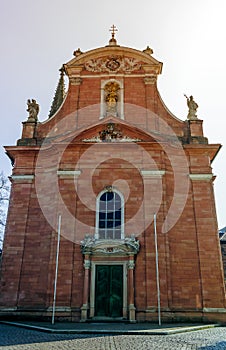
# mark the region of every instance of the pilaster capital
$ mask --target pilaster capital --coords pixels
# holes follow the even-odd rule
[[[85,269],[90,269],[91,265],[91,264],[90,260],[86,260],[85,258],[84,263],[83,265]]]
[[[151,85],[155,84],[157,80],[157,76],[155,75],[149,75],[151,76],[146,76],[144,77],[144,81],[145,85]]]
[[[70,77],[69,79],[71,84],[74,85],[80,85],[82,82],[82,78],[78,77]]]
[[[129,270],[133,270],[135,268],[135,264],[133,260],[129,260],[128,263],[127,267],[128,269]]]

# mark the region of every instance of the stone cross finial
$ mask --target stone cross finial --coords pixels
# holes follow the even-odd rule
[[[117,46],[117,42],[114,36],[115,36],[115,34],[118,30],[114,24],[113,24],[109,30],[111,32],[112,36],[112,37],[109,41],[109,45],[113,46]]]
[[[112,35],[112,39],[114,39],[115,34],[118,30],[114,24],[113,24],[109,30],[110,31]]]

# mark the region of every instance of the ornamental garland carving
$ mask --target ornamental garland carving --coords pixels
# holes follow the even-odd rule
[[[125,239],[121,240],[106,239],[102,240],[94,239],[96,238],[92,235],[86,234],[84,238],[81,242],[81,250],[83,254],[109,254],[107,255],[113,254],[117,254],[119,253],[124,255],[129,253],[136,254],[139,252],[140,247],[140,243],[138,239],[137,239],[133,233],[130,237],[125,237]],[[84,266],[85,268],[89,268],[90,266],[87,261],[85,261]]]
[[[123,135],[122,131],[119,128],[117,124],[112,123],[108,123],[106,127],[101,131],[100,131],[98,136],[94,136],[90,138],[83,139],[82,141],[85,142],[137,142],[141,141],[141,139],[135,138],[133,139],[127,136],[128,135]]]
[[[110,142],[138,142],[142,141],[141,139],[137,138],[129,138],[131,137],[124,135],[126,136],[122,136],[122,138],[112,138],[105,140],[101,139],[100,136],[94,136],[90,138],[87,138],[82,140],[83,142],[92,143]]]
[[[106,72],[110,73],[112,72],[116,73],[117,72],[122,71],[126,73],[129,73],[133,71],[141,69],[141,63],[137,60],[133,58],[116,56],[110,56],[112,57],[104,58],[92,59],[86,62],[85,64],[85,68],[87,71],[96,72]]]

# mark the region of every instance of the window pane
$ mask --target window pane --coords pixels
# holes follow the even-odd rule
[[[117,230],[116,228],[115,233],[115,239],[121,239],[121,230]]]
[[[112,212],[108,212],[107,215],[107,220],[111,220],[112,222],[113,218],[113,214],[115,213]]]
[[[104,212],[106,207],[106,202],[100,201],[99,210],[99,211]]]
[[[99,212],[99,220],[104,220],[106,215],[105,212]]]
[[[103,194],[102,195],[100,198],[100,203],[101,201],[104,202],[107,200],[107,193],[106,192]]]
[[[116,220],[115,223],[115,227],[120,226],[121,226],[121,220]]]
[[[107,203],[107,211],[114,211],[114,201],[110,201],[108,202]]]
[[[106,238],[109,239],[113,239],[114,238],[113,235],[113,230],[107,230],[106,233]]]
[[[121,221],[121,211],[117,210],[116,212],[115,210],[115,219],[120,219]]]
[[[107,201],[109,201],[113,200],[114,194],[113,192],[107,192]]]
[[[99,221],[99,228],[105,228],[105,221]]]
[[[107,224],[107,228],[113,228],[113,221],[109,221],[108,219]]]
[[[105,230],[99,230],[99,238],[101,239],[105,239]]]

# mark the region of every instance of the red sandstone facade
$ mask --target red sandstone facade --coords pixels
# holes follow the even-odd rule
[[[157,77],[161,72],[162,64],[154,59],[149,48],[143,51],[119,46],[113,38],[108,46],[82,53],[77,50],[73,59],[63,66],[69,81],[68,92],[55,114],[44,122],[30,118],[24,123],[22,136],[17,145],[6,147],[7,154],[14,163],[11,196],[4,245],[1,274],[0,316],[50,317],[52,312],[58,220],[59,213],[62,217],[56,307],[56,316],[75,321],[122,319],[133,321],[157,321],[156,256],[153,218],[156,213],[161,303],[161,314],[163,321],[190,320],[223,321],[225,316],[225,291],[214,199],[211,163],[220,148],[220,144],[209,144],[202,131],[202,122],[196,115],[183,121],[172,115],[162,101],[157,88]]]

